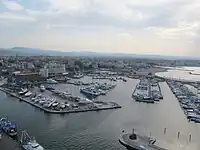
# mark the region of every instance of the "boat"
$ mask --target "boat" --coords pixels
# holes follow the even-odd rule
[[[29,91],[23,96],[28,97],[32,95],[32,93],[33,92]]]
[[[61,103],[60,106],[60,108],[64,109],[66,107],[65,103]]]
[[[125,82],[127,82],[127,80],[125,78],[121,79]]]
[[[74,75],[73,78],[75,79],[79,79],[83,77],[84,75],[82,73],[78,73]]]
[[[58,82],[52,79],[47,79],[47,83],[50,84],[58,84]]]
[[[19,93],[19,95],[23,95],[27,93],[28,91],[28,89],[27,88],[23,89],[23,87]]]
[[[34,139],[36,138],[31,138],[26,131],[22,131],[22,134],[20,139],[20,143],[21,147],[25,150],[44,150],[44,148]]]
[[[13,137],[17,135],[17,128],[15,124],[11,122],[6,118],[1,118],[0,123],[0,127],[1,125],[2,130],[10,136]]]
[[[44,100],[40,100],[39,103],[41,105],[42,105],[46,102]]]
[[[125,133],[123,130],[123,134],[120,136],[119,140],[120,144],[121,144],[127,148],[127,149],[134,150],[167,150],[165,149],[160,147],[156,145],[155,146],[156,141],[157,140],[151,137],[139,135],[138,133],[135,133],[134,128],[132,133]]]
[[[54,107],[58,106],[60,104],[57,102],[55,102],[51,105]]]
[[[43,92],[45,91],[45,89],[44,85],[40,85],[40,91]]]

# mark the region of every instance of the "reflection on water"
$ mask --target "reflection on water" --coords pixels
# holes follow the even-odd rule
[[[4,93],[0,92],[1,99],[0,102],[0,112],[1,116],[6,116],[11,120],[17,123],[20,130],[26,129],[31,135],[35,136],[39,143],[41,143],[47,150],[80,150],[84,149],[91,150],[121,150],[126,149],[118,143],[118,138],[122,130],[132,131],[133,126],[139,133],[148,135],[150,134],[156,137],[160,144],[165,144],[171,150],[199,150],[200,148],[199,142],[200,134],[200,129],[199,124],[189,123],[180,107],[178,102],[170,90],[166,83],[160,83],[164,97],[165,98],[158,103],[154,104],[147,104],[134,102],[132,98],[131,99],[132,92],[138,82],[138,80],[129,79],[126,83],[122,81],[118,81],[118,86],[105,96],[98,97],[100,100],[109,101],[114,101],[120,104],[123,107],[120,109],[94,112],[76,113],[78,114],[54,115],[45,113],[27,104],[10,97],[7,97]],[[79,92],[76,86],[71,86],[70,89],[75,92]],[[188,142],[188,138],[189,134],[192,134],[192,142]],[[180,138],[177,140],[177,132],[180,131]],[[167,130],[165,136],[163,130],[166,126]],[[66,85],[61,85],[63,89]]]

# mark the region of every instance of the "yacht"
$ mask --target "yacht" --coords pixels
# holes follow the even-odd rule
[[[58,82],[52,79],[47,79],[47,83],[50,84],[57,84]]]
[[[19,93],[19,95],[23,95],[28,92],[28,89],[27,88],[23,89],[23,87]]]
[[[64,109],[66,107],[65,103],[61,103],[60,106],[60,108]]]
[[[54,107],[58,106],[60,104],[57,102],[55,102],[51,105]]]
[[[45,89],[44,85],[40,85],[40,91],[43,92],[45,91]]]
[[[29,91],[23,96],[28,97],[32,95],[32,93],[33,92]]]

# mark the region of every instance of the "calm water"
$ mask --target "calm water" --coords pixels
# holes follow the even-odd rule
[[[180,67],[179,70],[176,70],[176,68],[172,68],[165,72],[161,72],[155,74],[162,77],[172,78],[181,79],[192,81],[199,81],[200,79],[200,75],[189,74],[190,72],[200,74],[200,67],[182,67],[183,70],[180,70]]]
[[[161,83],[161,88],[165,98],[157,104],[147,104],[134,102],[131,97],[133,90],[138,82],[139,81],[130,79],[126,83],[119,81],[115,89],[114,89],[105,96],[98,98],[107,101],[114,101],[122,105],[121,109],[103,111],[61,115],[53,115],[47,114],[25,103],[21,102],[14,98],[6,96],[4,93],[0,92],[1,99],[0,100],[0,116],[6,116],[11,120],[17,123],[20,130],[27,130],[31,135],[35,136],[39,143],[41,143],[47,150],[119,150],[126,150],[118,143],[118,138],[122,130],[131,131],[134,126],[137,131],[143,134],[148,134],[151,130],[151,134],[157,137],[159,143],[166,144],[167,142],[167,147],[171,150],[187,149],[188,150],[199,150],[200,148],[199,142],[200,134],[200,125],[187,122],[186,118],[181,109],[177,101],[172,93],[166,83]],[[180,139],[177,141],[176,135],[177,131],[181,131]],[[192,142],[188,143],[188,136],[190,132],[192,135]],[[166,126],[167,130],[167,134],[163,136],[163,130]],[[63,90],[66,87],[62,84],[61,86]],[[76,88],[73,85],[70,89]]]

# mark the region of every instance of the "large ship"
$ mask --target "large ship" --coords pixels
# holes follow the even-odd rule
[[[21,147],[25,150],[44,150],[44,149],[35,139],[30,137],[26,131],[22,131],[21,137],[20,140]]]
[[[15,124],[11,122],[6,118],[1,118],[0,123],[0,125],[3,131],[10,136],[13,137],[17,135],[17,128]]]
[[[128,149],[131,150],[167,150],[165,149],[155,145],[156,141],[157,140],[151,137],[143,136],[142,136],[134,132],[134,128],[132,133],[124,133],[124,130],[123,133],[120,137],[119,140],[120,143]]]

